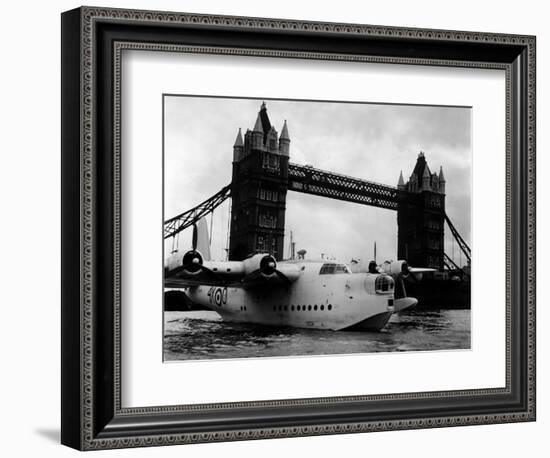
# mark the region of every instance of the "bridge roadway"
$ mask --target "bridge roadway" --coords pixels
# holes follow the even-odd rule
[[[352,177],[322,170],[314,168],[310,166],[305,166],[289,163],[288,189],[294,191],[330,198],[388,209],[397,210],[399,194],[400,192],[397,188]]]

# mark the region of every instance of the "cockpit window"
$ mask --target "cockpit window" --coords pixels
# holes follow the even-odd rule
[[[339,264],[337,265],[336,266],[336,273],[350,273],[350,272],[347,266],[343,264]]]
[[[343,264],[329,263],[325,263],[321,268],[319,273],[320,275],[329,274],[349,274],[351,273],[347,265]]]
[[[394,281],[392,277],[391,276],[382,274],[377,277],[375,281],[375,288],[376,292],[382,292],[384,293],[393,291],[394,287]]]

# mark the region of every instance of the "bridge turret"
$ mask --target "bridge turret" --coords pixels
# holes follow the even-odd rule
[[[399,190],[405,190],[406,187],[404,181],[402,171],[400,171],[400,173],[397,186]]]
[[[442,166],[440,166],[439,181],[439,192],[443,194],[445,194],[446,190],[445,189],[446,181],[443,172]]]
[[[244,144],[241,129],[240,127],[233,147],[233,160],[234,162],[238,162],[243,158],[244,154]]]
[[[433,191],[438,192],[439,192],[439,178],[437,173],[433,173],[431,176],[431,187]]]
[[[272,126],[267,134],[265,143],[266,149],[268,152],[278,154],[279,152],[278,138],[277,132],[273,126]]]
[[[285,119],[282,129],[281,134],[279,138],[279,154],[286,156],[289,156],[290,137],[288,131],[287,122]]]
[[[418,185],[417,178],[416,174],[413,173],[410,178],[408,183],[405,186],[406,189],[410,192],[417,192],[418,190]]]
[[[426,163],[422,177],[422,189],[425,190],[431,190],[431,173]]]
[[[263,149],[264,133],[261,120],[260,114],[259,112],[253,129],[251,132],[251,149]]]

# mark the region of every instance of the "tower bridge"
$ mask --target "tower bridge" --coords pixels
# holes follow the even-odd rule
[[[408,259],[410,264],[441,269],[449,263],[444,251],[444,225],[446,221],[460,248],[469,262],[471,257],[470,248],[460,235],[445,212],[445,178],[441,167],[439,173],[432,173],[422,151],[418,156],[414,170],[406,183],[401,173],[396,187],[318,169],[311,166],[290,163],[290,138],[286,119],[279,134],[269,120],[266,105],[262,103],[254,127],[243,135],[240,128],[233,147],[233,161],[232,182],[199,205],[164,222],[164,238],[173,237],[194,223],[231,197],[232,203],[229,244],[229,260],[241,260],[253,252],[270,252],[278,261],[283,257],[286,198],[289,191],[304,193],[397,211],[398,259]]]

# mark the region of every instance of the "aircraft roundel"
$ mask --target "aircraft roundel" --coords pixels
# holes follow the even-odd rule
[[[215,292],[214,295],[214,300],[216,304],[216,305],[221,306],[222,304],[222,300],[223,294],[222,296],[222,291],[219,287]]]

